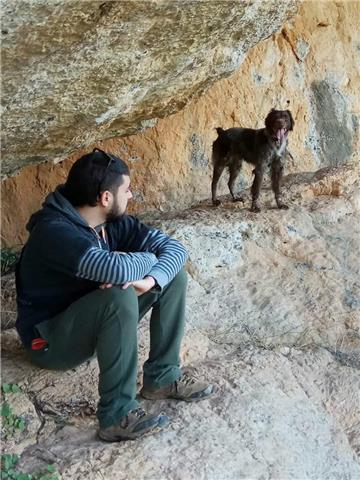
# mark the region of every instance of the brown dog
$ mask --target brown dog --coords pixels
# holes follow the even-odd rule
[[[252,198],[251,212],[260,212],[258,200],[265,168],[271,166],[271,181],[278,209],[285,209],[289,208],[280,200],[280,185],[283,172],[283,161],[287,151],[287,142],[288,132],[293,130],[294,122],[290,110],[279,110],[271,109],[265,120],[265,128],[259,130],[243,128],[231,128],[227,130],[217,127],[218,138],[213,142],[212,158],[214,167],[212,185],[212,201],[214,205],[219,205],[220,201],[216,199],[217,184],[224,168],[228,167],[230,175],[228,185],[233,201],[243,201],[242,197],[236,197],[233,190],[235,181],[240,171],[243,160],[255,166],[253,173],[255,177],[251,188]]]

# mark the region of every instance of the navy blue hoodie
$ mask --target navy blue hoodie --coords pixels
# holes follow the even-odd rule
[[[90,227],[80,214],[62,194],[61,186],[46,198],[41,210],[32,215],[27,226],[30,236],[23,249],[16,273],[16,280],[18,315],[16,327],[24,346],[29,347],[33,338],[38,336],[33,327],[38,323],[50,319],[64,310],[73,302],[105,283],[120,285],[126,282],[142,279],[147,275],[152,275],[161,289],[171,281],[185,263],[187,256],[185,248],[177,241],[159,230],[150,228],[140,222],[134,217],[125,215],[117,220],[94,228]]]

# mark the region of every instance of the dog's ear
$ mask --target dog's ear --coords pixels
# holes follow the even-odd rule
[[[289,130],[292,131],[294,126],[294,122],[295,123],[291,113],[290,110],[286,110],[290,120],[290,126]]]

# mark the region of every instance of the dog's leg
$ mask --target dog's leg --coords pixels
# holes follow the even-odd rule
[[[220,177],[224,169],[224,165],[214,165],[213,176],[211,190],[212,188],[212,201],[213,205],[217,206],[221,204],[220,200],[217,200],[216,197],[217,185]]]
[[[263,178],[264,170],[264,168],[262,164],[258,165],[257,165],[253,172],[255,176],[251,189],[252,197],[252,205],[250,211],[253,212],[260,212],[260,208],[258,204],[258,199],[260,191]]]
[[[283,166],[280,158],[277,158],[272,162],[271,167],[271,179],[272,187],[275,197],[276,202],[279,209],[288,209],[289,207],[280,200],[280,195],[281,197],[280,191],[281,181],[283,173]]]
[[[292,161],[295,161],[294,158],[289,150],[286,150],[286,154],[289,156]]]
[[[244,203],[243,197],[239,197],[235,196],[234,191],[234,185],[242,166],[242,160],[234,159],[233,160],[229,168],[229,175],[230,173],[228,184],[229,190],[233,200],[233,202],[238,202],[240,201]]]

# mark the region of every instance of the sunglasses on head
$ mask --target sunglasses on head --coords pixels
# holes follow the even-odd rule
[[[101,193],[101,187],[106,177],[108,169],[113,161],[114,162],[115,162],[114,158],[109,154],[102,150],[98,148],[94,148],[93,151],[93,152],[97,152],[102,153],[105,158],[108,159],[108,162],[101,180],[100,180],[98,188],[98,197]]]

